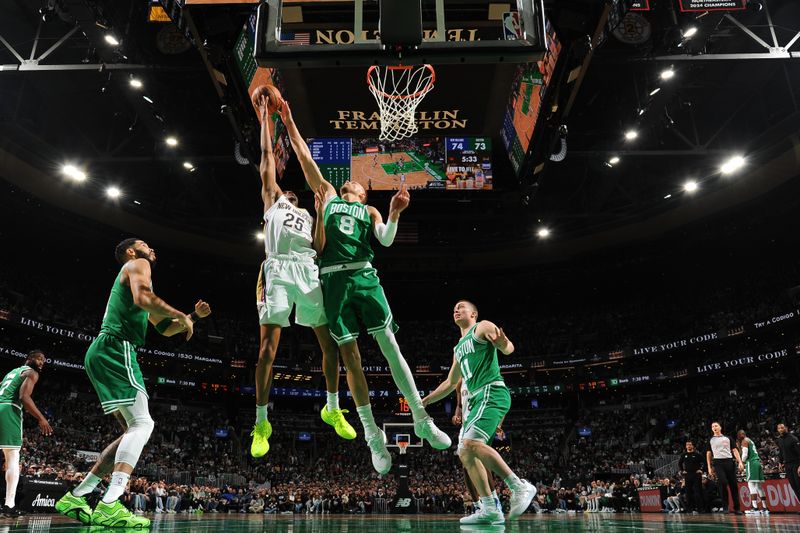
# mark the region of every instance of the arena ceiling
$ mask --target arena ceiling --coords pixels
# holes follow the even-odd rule
[[[796,90],[800,85],[800,5],[790,0],[749,1],[747,10],[727,13],[680,13],[674,0],[651,0],[650,10],[633,15],[614,32],[596,32],[608,15],[601,0],[552,0],[544,4],[563,41],[575,43],[570,67],[581,88],[572,96],[575,81],[563,90],[561,122],[566,126],[566,159],[549,163],[539,175],[515,179],[499,136],[493,145],[497,190],[490,193],[417,193],[406,220],[404,240],[433,251],[443,245],[466,245],[475,240],[490,241],[513,250],[525,245],[525,256],[536,262],[604,246],[651,238],[692,221],[757,198],[797,176],[800,167],[796,153],[800,120]],[[188,248],[212,249],[222,256],[250,259],[260,218],[257,175],[251,163],[256,119],[248,111],[245,93],[220,83],[220,76],[233,77],[231,50],[250,12],[250,6],[192,6],[183,11],[193,43],[171,24],[147,22],[148,4],[142,1],[9,0],[0,25],[0,171],[1,176],[47,201],[118,227],[126,232],[158,231],[161,239]],[[80,186],[63,179],[61,169],[67,161],[86,169],[89,179]],[[745,168],[730,176],[721,176],[719,166],[737,152],[746,158]],[[292,161],[283,180],[286,188],[303,188],[299,166]],[[547,246],[535,236],[541,225],[553,230]],[[105,197],[107,186],[116,185],[125,193],[114,201]],[[695,180],[700,189],[691,196],[682,190],[687,180]],[[122,42],[113,47],[104,38],[111,32]],[[637,129],[635,141],[625,141],[624,132]],[[388,197],[375,194],[372,202],[381,207]],[[681,34],[693,25],[698,32],[689,38]],[[661,80],[661,72],[672,69],[673,79]],[[179,139],[176,147],[166,145],[168,135]],[[142,81],[139,89],[130,85],[132,77]]]

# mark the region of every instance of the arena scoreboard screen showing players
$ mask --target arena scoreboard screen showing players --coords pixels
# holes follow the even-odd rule
[[[308,140],[309,149],[323,176],[338,190],[345,181],[352,180],[358,182],[367,190],[398,190],[403,183],[411,190],[493,190],[491,152],[492,148],[491,139],[483,137],[433,137],[409,139],[395,142],[386,142],[375,139],[317,138]]]

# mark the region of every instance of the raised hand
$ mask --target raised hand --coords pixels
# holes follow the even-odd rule
[[[509,341],[501,327],[500,328],[495,325],[494,332],[487,332],[486,337],[492,344],[492,345],[501,350],[504,350],[508,345]]]
[[[403,211],[409,206],[410,202],[410,197],[409,193],[405,184],[402,184],[400,189],[392,198],[390,204],[390,214],[393,213],[399,214]]]
[[[287,100],[283,100],[282,105],[278,110],[278,113],[285,125],[289,126],[288,125],[293,122],[293,118],[289,103]]]
[[[199,318],[204,318],[211,314],[210,304],[201,300],[197,300],[199,301],[195,305],[195,312]]]

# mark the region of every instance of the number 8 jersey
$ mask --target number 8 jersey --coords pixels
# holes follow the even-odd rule
[[[283,194],[264,214],[264,240],[266,256],[270,257],[283,255],[298,256],[313,260],[316,254],[312,246],[312,233],[313,219],[305,209],[300,209],[289,202]]]
[[[372,221],[366,205],[359,202],[348,202],[337,196],[331,196],[324,207],[325,241],[325,247],[321,256],[320,266],[323,267],[355,262],[368,262],[372,260],[374,255],[370,242],[370,237],[372,226]]]

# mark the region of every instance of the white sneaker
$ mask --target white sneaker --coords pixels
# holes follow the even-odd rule
[[[759,515],[761,511],[757,510],[746,510],[745,513],[745,515]]]
[[[416,436],[420,438],[428,441],[432,448],[440,450],[446,449],[450,447],[452,442],[449,436],[435,425],[431,417],[429,416],[414,423],[414,428]]]
[[[381,429],[379,432],[369,436],[366,438],[368,446],[371,451],[372,465],[379,475],[385,475],[391,470],[392,464],[391,456],[386,446],[386,435]]]
[[[481,508],[472,514],[464,517],[460,519],[460,524],[465,525],[486,524],[490,525],[503,524],[505,521],[503,514],[495,508],[485,507],[487,508]]]
[[[761,514],[764,515],[769,515],[770,513],[771,512],[767,509],[763,509],[762,511],[761,509]]]
[[[523,479],[520,486],[517,490],[512,490],[512,494],[510,500],[510,509],[508,517],[509,520],[514,520],[524,513],[528,508],[532,500],[536,495],[537,491],[536,487],[527,481]]]

